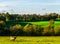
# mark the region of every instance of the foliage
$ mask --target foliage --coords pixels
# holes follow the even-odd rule
[[[60,15],[56,13],[50,13],[50,14],[40,15],[40,14],[38,15],[37,14],[31,14],[31,15],[30,14],[23,14],[22,16],[21,14],[19,15],[19,14],[9,14],[8,12],[6,14],[4,13],[4,14],[2,13],[0,14],[0,35],[12,35],[12,36],[40,36],[40,35],[46,35],[47,36],[47,35],[60,35],[59,33],[60,33],[60,29],[58,25],[59,25],[59,23],[54,22],[56,20],[58,21],[60,17]],[[58,26],[58,27],[56,27],[56,28],[54,27],[55,25]],[[47,21],[44,24],[43,21]],[[41,24],[43,24],[41,25]],[[49,20],[50,20],[50,21]],[[37,21],[38,21],[38,22]],[[49,21],[49,22],[48,21]],[[60,21],[59,22],[60,22]],[[42,22],[42,23],[41,22]],[[36,25],[37,24],[37,25]],[[9,25],[9,26],[8,26]],[[42,25],[43,25],[43,26]],[[44,27],[45,26],[45,27]]]
[[[22,32],[22,26],[19,24],[17,24],[15,25],[11,27],[10,26],[10,30],[12,34],[10,35],[20,35]]]
[[[60,25],[58,26],[56,26],[54,30],[55,30],[55,35],[60,35]]]
[[[25,35],[31,35],[32,31],[33,30],[32,25],[28,24],[24,26],[23,30],[25,33]]]
[[[59,20],[56,18],[60,18],[60,15],[56,13],[52,13],[43,15],[37,14],[22,14],[24,15],[18,14],[9,14],[8,12],[5,14],[6,13],[2,14],[1,12],[0,16],[0,20],[9,21],[17,21],[15,20],[23,22],[36,21],[49,21],[50,19]]]

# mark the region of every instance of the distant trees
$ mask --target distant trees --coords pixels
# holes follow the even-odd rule
[[[58,15],[56,19],[58,21],[60,21],[60,15]]]
[[[5,15],[6,21],[9,21],[9,15],[11,15],[7,12]]]
[[[53,35],[60,35],[60,26],[55,27],[53,25],[54,24],[54,21],[53,24],[50,24],[51,22],[49,24],[48,26],[45,26],[45,27],[41,27],[41,25],[35,25],[35,24],[26,24],[25,26],[18,24],[9,27],[5,27],[5,25],[3,21],[0,21],[0,34],[2,37],[4,34],[5,36],[8,35],[8,36],[11,35],[11,36],[53,36]],[[51,20],[50,20],[51,21]]]
[[[6,21],[6,18],[4,14],[0,14],[0,20]]]
[[[0,14],[0,20],[9,21],[18,21],[23,22],[36,21],[49,21],[50,19],[59,20],[60,16],[59,14],[53,13],[43,15],[37,14],[39,15],[35,14],[22,14],[24,15],[18,14],[9,14],[8,12],[5,14]]]
[[[59,29],[60,26],[54,27],[54,22],[55,20],[59,21],[60,19],[60,15],[55,13],[53,13],[42,15],[38,14],[40,15],[34,14],[29,15],[31,14],[18,15],[20,14],[9,14],[7,11],[6,15],[4,12],[4,14],[0,14],[0,35],[4,36],[2,35],[6,35],[10,36],[8,35],[17,36],[39,36],[44,35],[42,36],[47,35],[45,36],[52,35],[60,35],[59,32],[60,34],[60,27]],[[49,21],[49,22],[48,26],[42,27],[41,25],[29,24],[30,23],[23,24],[25,23],[22,24],[21,22],[36,22],[37,21]],[[10,26],[5,26],[8,25],[9,24]],[[13,24],[14,22],[14,26]],[[8,24],[7,23],[8,21]],[[9,23],[9,22],[10,22],[11,23]],[[20,23],[20,24],[19,25],[19,23]]]

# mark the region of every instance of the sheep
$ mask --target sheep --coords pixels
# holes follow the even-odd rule
[[[10,39],[11,41],[15,41],[16,40],[16,36],[11,36]]]

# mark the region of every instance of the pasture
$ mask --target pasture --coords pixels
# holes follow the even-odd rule
[[[60,44],[60,36],[43,36],[33,37],[29,36],[31,37],[25,36],[18,36],[15,41],[11,41],[9,38],[9,36],[0,36],[0,44]]]
[[[43,21],[31,22],[25,22],[13,21],[10,21],[6,22],[6,26],[8,26],[6,27],[17,24],[25,25],[30,23],[31,24],[41,25],[43,27],[48,25],[49,23],[49,21]],[[55,21],[54,26],[59,26],[60,25],[60,21]]]
[[[32,24],[41,25],[43,27],[48,25],[49,23],[49,21],[42,21],[38,22],[27,22]],[[60,25],[60,21],[55,21],[54,26],[59,26]]]
[[[12,41],[10,39],[9,36],[0,36],[0,44],[60,44],[60,36],[36,36],[36,37],[35,36],[18,36],[15,41]],[[22,24],[22,25],[26,24],[25,25],[27,24],[30,23],[30,24],[36,24],[36,25],[40,25],[44,27],[44,26],[47,26],[49,23],[48,21],[39,21],[39,22],[7,22],[7,25]],[[54,26],[59,26],[60,25],[60,21],[55,21]],[[27,23],[25,24],[25,23]],[[23,24],[24,23],[24,24]]]

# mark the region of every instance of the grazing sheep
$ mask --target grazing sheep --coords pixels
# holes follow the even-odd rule
[[[12,36],[11,35],[10,40],[15,41],[16,40],[16,36]]]

